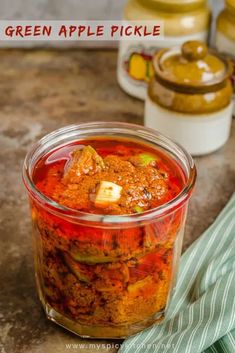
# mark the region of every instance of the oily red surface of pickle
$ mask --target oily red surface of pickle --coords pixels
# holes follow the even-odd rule
[[[90,141],[80,142],[70,147],[74,150],[79,147],[82,148],[83,144],[90,144],[104,160],[106,166],[105,170],[99,170],[91,175],[83,175],[75,182],[76,178],[72,178],[71,184],[68,178],[63,181],[63,174],[72,152],[69,153],[61,151],[61,159],[58,158],[53,160],[53,155],[46,156],[39,161],[35,169],[34,180],[37,187],[43,194],[63,205],[72,208],[91,213],[108,214],[124,214],[133,213],[136,205],[142,206],[143,210],[150,209],[167,202],[173,198],[179,193],[183,186],[184,176],[178,165],[167,157],[160,151],[157,152],[149,147],[129,142],[124,142],[121,145],[119,141],[102,140]],[[116,203],[102,209],[96,208],[92,200],[92,194],[95,194],[97,186],[101,180],[111,181],[123,187],[122,190],[121,199]],[[150,153],[156,156],[157,161],[144,167],[138,166],[138,157],[140,153]]]

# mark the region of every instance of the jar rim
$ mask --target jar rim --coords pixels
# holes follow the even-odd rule
[[[196,179],[196,168],[192,157],[183,147],[157,131],[140,125],[116,122],[99,122],[85,123],[70,125],[64,127],[53,131],[42,138],[33,145],[25,157],[22,176],[24,184],[30,196],[48,211],[63,218],[70,219],[78,223],[89,222],[91,226],[99,226],[110,228],[115,225],[130,225],[137,222],[148,222],[155,219],[155,217],[163,216],[172,212],[176,209],[185,204],[191,195]],[[89,138],[109,136],[117,136],[117,132],[121,138],[123,133],[127,134],[129,138],[138,136],[139,138],[151,143],[157,145],[170,155],[171,154],[182,162],[187,170],[186,180],[185,185],[179,194],[173,199],[162,205],[139,214],[117,215],[110,215],[94,214],[83,212],[66,207],[49,198],[37,189],[33,181],[32,174],[34,168],[40,157],[53,150],[53,144],[62,137],[77,137],[72,141],[83,140],[89,137],[82,137],[82,133],[87,134],[92,133]],[[46,147],[51,149],[45,153]],[[99,135],[94,133],[101,130]],[[101,132],[105,130],[106,134]],[[63,147],[63,144],[58,145]]]

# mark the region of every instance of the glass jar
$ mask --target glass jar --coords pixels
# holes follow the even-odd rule
[[[209,51],[207,47],[204,43],[197,41],[190,41],[185,43],[181,48],[164,49],[156,54],[153,60],[155,75],[150,82],[148,90],[148,95],[145,105],[145,125],[149,127],[158,129],[160,132],[167,135],[181,144],[193,155],[201,155],[213,152],[225,144],[229,137],[231,125],[233,108],[232,97],[233,92],[230,77],[232,70],[232,65],[230,61],[216,53]]]
[[[197,39],[207,42],[208,38],[210,24],[211,12],[206,0],[184,0],[180,1],[170,0],[129,0],[124,11],[124,21],[134,21],[149,20],[154,21],[162,20],[164,23],[164,39],[152,41],[121,41],[119,46],[118,67],[117,75],[120,86],[129,94],[133,96],[144,100],[146,97],[147,84],[153,75],[152,60],[152,56],[157,49],[166,48],[180,45],[189,40]]]
[[[216,43],[217,50],[228,55],[232,61],[234,69],[233,68],[232,80],[234,92],[234,102],[235,100],[235,0],[225,0],[226,7],[219,15],[217,19]],[[235,104],[233,112],[235,116]]]
[[[33,225],[33,236],[35,244],[35,267],[37,287],[42,304],[48,318],[82,337],[118,338],[130,336],[163,319],[171,297],[180,257],[188,202],[195,182],[196,172],[192,158],[179,146],[157,132],[140,126],[121,123],[108,123],[92,123],[69,126],[51,133],[36,143],[26,157],[23,170],[23,179],[29,195]],[[98,137],[120,137],[144,143],[164,152],[180,167],[185,177],[184,187],[178,196],[160,207],[138,214],[118,216],[90,214],[81,212],[64,207],[49,199],[38,191],[34,184],[32,175],[36,164],[45,154],[75,141]],[[119,281],[115,281],[114,274],[118,274]],[[141,274],[141,279],[136,280],[137,275]]]

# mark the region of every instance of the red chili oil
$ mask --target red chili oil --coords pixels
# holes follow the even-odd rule
[[[38,161],[34,169],[33,180],[36,186],[41,193],[59,203],[61,202],[53,195],[56,189],[61,196],[67,187],[63,182],[63,178],[65,167],[69,160],[71,160],[72,152],[76,149],[83,148],[88,145],[92,146],[101,157],[104,158],[111,155],[113,156],[117,156],[125,160],[131,157],[146,153],[156,156],[157,160],[155,168],[163,173],[167,173],[167,192],[163,197],[156,200],[147,209],[156,207],[169,201],[176,197],[179,194],[183,187],[185,182],[185,176],[182,170],[176,161],[170,158],[166,154],[147,145],[128,140],[122,139],[96,138],[87,140],[79,141],[61,147],[51,152]],[[88,213],[109,214],[121,214],[120,208],[117,212],[110,209],[105,210],[97,209],[91,202],[86,208],[79,204],[79,200],[76,199],[78,204],[70,203],[65,205],[71,208],[75,208]],[[128,212],[123,211],[123,214],[136,212],[128,210]],[[80,199],[82,190],[79,190]]]
[[[135,324],[149,318],[151,324],[156,321],[154,315],[163,317],[173,282],[175,250],[175,243],[181,241],[182,232],[185,216],[185,207],[181,207],[162,217],[155,218],[148,224],[135,222],[127,227],[118,227],[107,229],[101,227],[94,227],[89,223],[72,222],[68,219],[52,213],[33,200],[32,205],[32,213],[35,226],[34,230],[40,237],[38,244],[37,268],[40,288],[45,300],[53,309],[72,320],[74,324],[83,324],[95,329],[93,336],[102,337],[99,331],[100,325],[112,329],[115,337],[120,335],[115,328]],[[88,145],[92,146],[103,159],[111,155],[127,159],[143,153],[149,153],[157,158],[154,168],[168,175],[167,180],[168,186],[167,195],[160,199],[158,204],[163,204],[177,196],[184,187],[186,177],[177,162],[161,151],[146,145],[123,139],[96,138],[77,142],[63,146],[49,153],[39,160],[34,169],[33,181],[40,192],[52,199],[56,188],[60,187],[61,193],[69,186],[62,182],[66,165],[71,159],[74,150]],[[92,213],[107,212],[93,207],[81,211]]]

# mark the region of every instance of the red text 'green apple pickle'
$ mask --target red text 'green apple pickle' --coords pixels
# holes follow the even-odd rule
[[[185,211],[182,207],[168,215],[148,224],[137,224],[121,229],[94,227],[69,221],[50,212],[32,201],[32,212],[34,225],[38,232],[42,250],[37,259],[42,290],[47,302],[57,311],[77,322],[93,327],[115,325],[119,326],[139,322],[165,309],[172,281],[174,245],[178,234],[183,225]],[[61,205],[81,212],[104,215],[129,215],[151,210],[172,200],[182,191],[185,183],[185,176],[178,164],[163,153],[146,145],[123,139],[96,138],[63,146],[51,152],[38,161],[34,169],[33,180],[36,187],[42,194]]]

